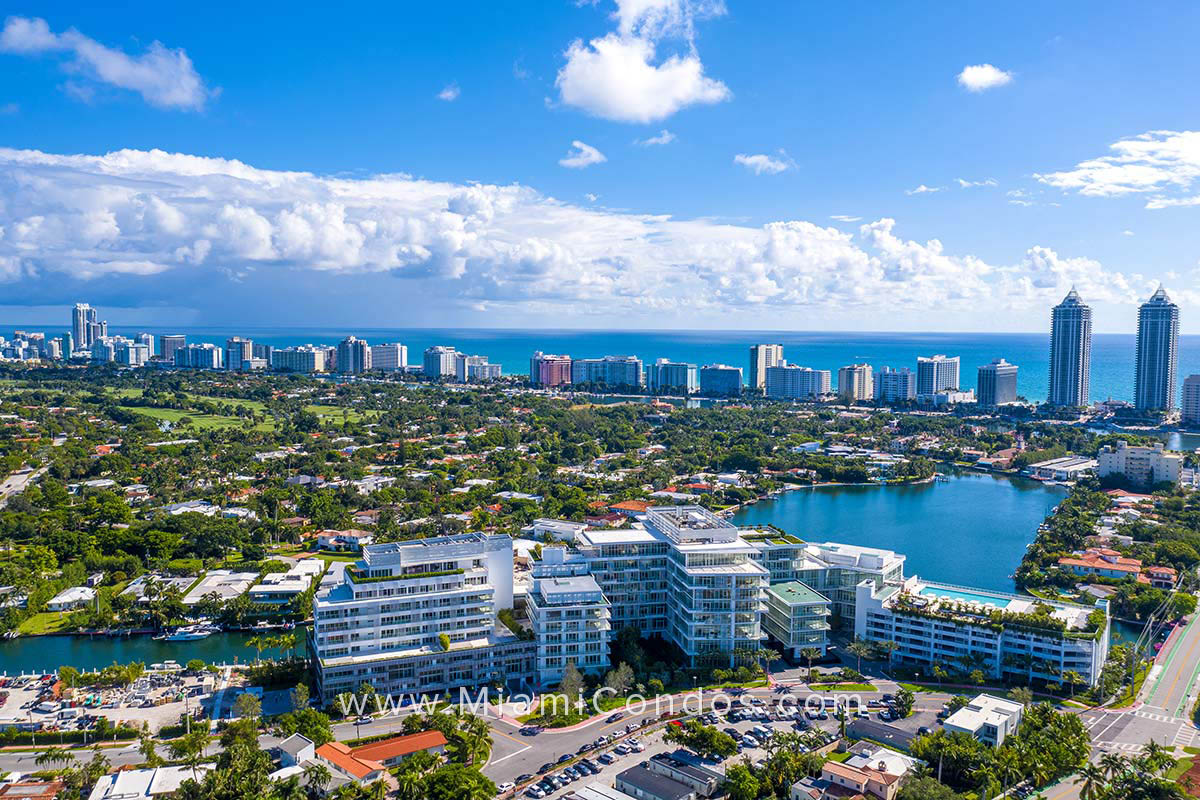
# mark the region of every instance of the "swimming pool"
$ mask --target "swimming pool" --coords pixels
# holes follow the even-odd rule
[[[919,591],[922,596],[986,604],[991,604],[997,608],[1005,610],[1011,602],[1011,598],[986,593],[967,590],[946,588],[942,587],[926,586]]]

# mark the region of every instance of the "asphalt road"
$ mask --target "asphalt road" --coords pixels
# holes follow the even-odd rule
[[[42,467],[37,470],[20,470],[9,475],[0,485],[0,508],[4,507],[11,496],[23,492],[30,483],[46,472],[47,467]]]

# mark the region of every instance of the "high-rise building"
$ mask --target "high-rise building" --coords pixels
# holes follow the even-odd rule
[[[305,345],[276,349],[272,351],[270,364],[272,369],[285,372],[305,373],[326,372],[329,368],[328,364],[332,359],[330,355],[332,348],[318,347],[311,345]]]
[[[480,355],[469,355],[462,353],[455,353],[455,367],[454,374],[457,382],[467,382],[488,380],[500,377],[500,365],[493,365],[488,362],[488,357]]]
[[[1183,383],[1181,400],[1182,422],[1186,425],[1196,426],[1200,424],[1200,373],[1187,376]]]
[[[702,394],[709,395],[732,396],[740,395],[742,388],[742,368],[721,364],[712,364],[701,367],[699,373],[699,387]]]
[[[948,357],[940,353],[931,357],[918,357],[917,362],[917,395],[930,395],[948,390],[955,390],[959,388],[960,361],[958,357]]]
[[[873,371],[870,364],[862,363],[838,368],[838,395],[847,402],[868,401],[874,398],[874,390]]]
[[[272,345],[256,342],[252,343],[252,359],[263,362],[268,366],[271,364],[274,348]]]
[[[114,354],[114,361],[123,365],[135,367],[144,366],[150,357],[150,347],[142,342],[132,342],[127,340],[116,344]]]
[[[174,362],[177,367],[196,369],[222,369],[225,351],[214,344],[208,343],[192,344],[175,349]]]
[[[369,371],[372,367],[371,360],[371,349],[367,342],[354,336],[348,336],[339,343],[337,350],[337,371],[342,374],[358,374]]]
[[[763,390],[766,383],[766,370],[770,367],[783,363],[783,346],[779,344],[759,344],[750,346],[750,362],[749,387],[753,390]]]
[[[227,370],[235,371],[243,369],[243,364],[253,358],[253,344],[252,340],[234,336],[227,339],[225,348],[224,363]]]
[[[530,382],[533,386],[546,387],[553,387],[572,383],[572,361],[569,355],[562,355],[546,354],[540,351],[535,351],[530,360]]]
[[[134,336],[134,341],[145,346],[149,357],[153,357],[155,354],[155,338],[153,334],[147,333],[139,333]]]
[[[875,399],[880,403],[890,404],[910,402],[916,398],[916,374],[907,368],[895,369],[886,366],[874,374]]]
[[[695,393],[698,389],[698,371],[696,365],[682,362],[672,362],[665,358],[660,358],[654,364],[646,366],[646,386],[655,393],[674,392],[689,394]]]
[[[74,345],[82,350],[89,350],[94,342],[98,331],[99,333],[97,312],[86,303],[77,303],[73,309],[72,318],[72,333]]]
[[[176,334],[172,335],[159,335],[158,349],[159,355],[162,359],[173,362],[175,352],[186,345],[186,337],[181,334]]]
[[[571,363],[570,383],[575,384],[597,383],[615,387],[623,386],[636,387],[643,385],[644,379],[643,361],[635,356],[606,356],[598,359],[574,359]]]
[[[977,392],[978,404],[983,407],[994,408],[1003,404],[1015,402],[1017,395],[1017,382],[1018,366],[1009,363],[1003,358],[993,360],[990,364],[977,367]]]
[[[1168,410],[1175,407],[1175,386],[1177,367],[1179,308],[1170,299],[1161,285],[1150,299],[1139,307],[1138,314],[1135,377],[1135,407],[1144,410]]]
[[[457,352],[453,347],[443,346],[433,346],[425,350],[423,356],[423,371],[425,375],[432,378],[447,377],[454,377],[456,373],[456,362]]]
[[[1092,332],[1092,312],[1090,307],[1084,304],[1073,286],[1061,303],[1053,308],[1051,322],[1051,344],[1047,403],[1053,406],[1076,407],[1086,406],[1089,401],[1090,355]]]
[[[819,370],[783,362],[766,368],[765,388],[767,397],[777,399],[817,399],[831,393],[831,372],[827,370]]]
[[[61,343],[61,358],[69,360],[74,352],[75,341],[72,333],[64,333],[58,338]]]
[[[372,370],[393,371],[403,370],[407,365],[407,346],[397,343],[387,343],[371,346],[371,366]]]

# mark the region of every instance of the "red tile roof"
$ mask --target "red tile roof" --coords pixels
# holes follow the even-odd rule
[[[365,778],[373,772],[383,771],[385,767],[377,761],[368,760],[357,757],[349,747],[341,742],[334,741],[320,746],[315,752],[317,756],[329,762],[342,771],[358,780]]]
[[[357,758],[380,762],[386,762],[401,757],[440,746],[444,747],[448,743],[445,737],[440,731],[432,730],[413,734],[394,737],[354,748],[351,752]]]

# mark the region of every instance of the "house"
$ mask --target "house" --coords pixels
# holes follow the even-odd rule
[[[280,754],[280,763],[282,767],[298,766],[315,758],[315,746],[313,741],[297,732],[283,740],[276,748]]]
[[[626,515],[624,516],[632,517],[645,514],[651,506],[651,503],[639,500],[627,500],[609,505],[608,508],[611,512]]]
[[[96,596],[96,592],[94,588],[87,586],[78,586],[64,589],[47,602],[46,607],[48,611],[58,612],[67,611],[93,602]]]
[[[348,776],[356,782],[364,786],[382,778],[386,773],[385,767],[379,762],[361,759],[355,756],[351,748],[341,742],[333,741],[316,748],[315,753],[317,759],[333,769]]]
[[[1033,464],[1026,467],[1024,471],[1035,479],[1046,481],[1055,481],[1059,482],[1074,481],[1083,475],[1094,470],[1097,465],[1096,460],[1081,456],[1065,456]]]
[[[251,587],[249,594],[251,602],[274,605],[284,605],[290,602],[297,596],[307,591],[312,585],[315,578],[324,572],[325,566],[323,560],[312,558],[299,560],[288,572],[278,573],[266,573],[259,583]]]
[[[366,525],[377,525],[381,511],[380,509],[364,509],[353,513],[352,520],[355,524]]]
[[[317,533],[318,548],[322,550],[349,551],[359,551],[363,545],[371,544],[374,539],[374,534],[365,530],[351,529],[346,531],[330,530],[322,530]]]
[[[1169,567],[1159,566],[1152,566],[1145,569],[1144,574],[1152,587],[1162,589],[1172,589],[1175,585],[1177,581],[1177,573],[1175,569]]]
[[[199,513],[208,516],[214,516],[220,511],[219,507],[202,500],[192,500],[170,504],[163,507],[164,511],[173,516],[185,513]]]
[[[167,797],[177,792],[184,781],[194,779],[203,780],[204,773],[215,768],[214,764],[201,763],[195,769],[185,766],[167,766],[144,769],[120,770],[100,778],[90,794],[87,800],[146,800],[157,797]]]
[[[380,763],[387,767],[392,767],[418,752],[428,752],[438,757],[444,753],[447,743],[445,736],[440,731],[431,730],[412,734],[393,737],[354,748],[351,752],[358,759]]]
[[[1139,577],[1142,570],[1142,564],[1140,560],[1121,556],[1118,551],[1106,548],[1090,548],[1082,552],[1058,559],[1059,566],[1077,575],[1095,575],[1118,579]]]
[[[58,779],[50,781],[16,781],[0,784],[0,800],[54,800],[65,787],[64,781]]]
[[[944,729],[948,732],[963,732],[992,747],[999,747],[1008,736],[1016,732],[1023,717],[1024,705],[1016,702],[985,693],[977,696],[966,705],[949,716],[944,723]]]
[[[698,759],[686,750],[679,749],[670,754],[660,753],[653,756],[643,764],[651,772],[671,779],[691,788],[698,793],[700,797],[711,797],[716,794],[725,781],[725,775],[700,763]]]
[[[554,541],[560,541],[573,542],[577,534],[588,528],[587,524],[563,520],[541,518],[534,520],[532,524],[521,529],[526,538],[537,539],[548,536]]]

